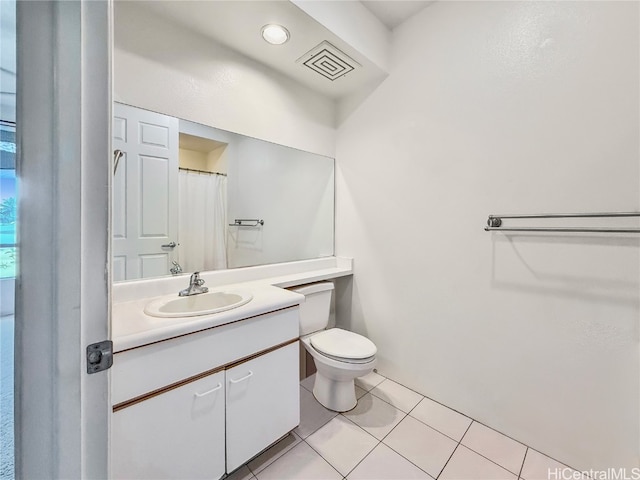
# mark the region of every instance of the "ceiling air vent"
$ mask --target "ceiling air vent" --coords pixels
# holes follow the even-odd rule
[[[361,65],[346,54],[328,42],[324,41],[298,59],[296,62],[300,63],[326,78],[333,81],[349,73]]]

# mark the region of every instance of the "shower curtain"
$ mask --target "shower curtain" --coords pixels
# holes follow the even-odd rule
[[[179,170],[179,241],[178,260],[185,272],[227,269],[226,240],[227,220],[226,216],[227,180],[226,176]]]

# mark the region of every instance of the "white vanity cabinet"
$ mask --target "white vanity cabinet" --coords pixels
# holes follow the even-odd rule
[[[112,418],[112,478],[135,479],[185,478],[193,479],[220,478],[225,472],[225,372],[221,371],[201,379],[178,387],[115,412]]]
[[[163,479],[216,479],[236,469],[293,429],[299,424],[299,372],[298,308],[294,306],[139,347],[115,353],[112,374],[112,397],[113,405],[111,445],[111,478]]]
[[[299,422],[299,383],[289,381],[299,375],[299,343],[294,343],[226,370],[226,415],[227,423],[226,456],[227,470],[231,472],[291,430],[291,425],[297,426]]]

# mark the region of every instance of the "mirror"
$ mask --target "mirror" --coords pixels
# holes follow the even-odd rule
[[[113,281],[153,277],[174,273],[233,268],[308,259],[334,255],[334,160],[329,158],[116,102],[114,106],[113,145],[119,157],[114,173],[113,192]]]

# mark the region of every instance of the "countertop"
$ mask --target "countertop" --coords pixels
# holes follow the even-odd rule
[[[312,270],[262,279],[210,287],[210,292],[235,290],[251,292],[253,299],[245,305],[229,310],[209,315],[175,318],[159,318],[144,314],[145,305],[159,296],[149,296],[127,301],[114,303],[112,309],[112,336],[114,353],[156,342],[222,325],[297,305],[304,302],[304,296],[284,288],[345,276],[353,274],[350,265],[345,267],[341,266]],[[177,292],[171,295],[177,296]]]

